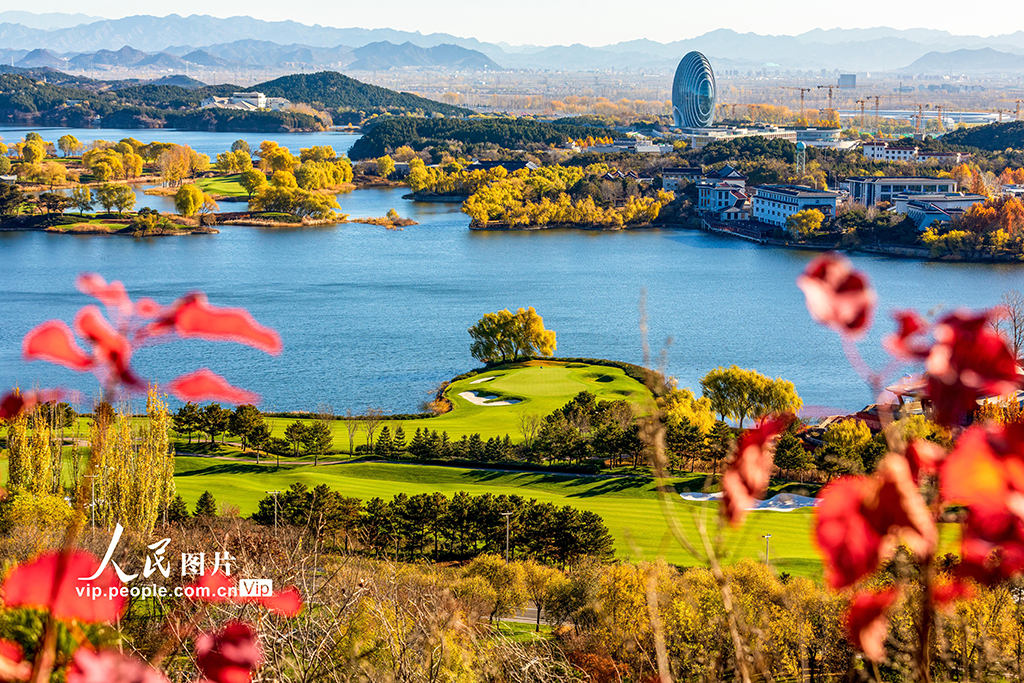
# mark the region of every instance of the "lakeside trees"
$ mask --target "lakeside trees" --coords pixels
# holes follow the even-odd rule
[[[780,378],[772,379],[753,370],[743,369],[733,365],[728,368],[720,367],[708,372],[700,382],[705,397],[709,399],[712,407],[722,420],[729,418],[736,419],[742,429],[745,418],[750,417],[759,420],[773,413],[796,412],[804,404],[796,392],[793,383]]]
[[[521,308],[514,314],[507,309],[493,313],[486,313],[484,317],[468,330],[473,342],[470,349],[473,357],[485,363],[508,362],[520,357],[541,356],[552,356],[556,348],[556,332],[544,328],[542,316],[538,315],[533,307]]]

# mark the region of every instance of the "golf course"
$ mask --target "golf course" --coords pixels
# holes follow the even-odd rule
[[[798,575],[817,576],[821,566],[810,540],[811,511],[754,512],[743,529],[718,531],[717,505],[682,501],[678,493],[702,490],[708,482],[705,474],[669,479],[663,497],[646,470],[626,470],[620,475],[573,475],[503,470],[500,462],[492,470],[404,463],[347,462],[348,433],[340,419],[331,422],[335,452],[320,459],[336,464],[313,466],[311,457],[282,458],[278,467],[276,457],[265,458],[260,465],[229,444],[216,444],[211,451],[201,448],[209,457],[178,456],[175,483],[178,491],[191,507],[204,491],[239,507],[241,515],[251,514],[268,491],[287,489],[295,481],[312,487],[323,483],[344,495],[364,499],[435,492],[514,495],[592,511],[602,516],[615,539],[616,556],[625,559],[652,559],[659,556],[676,565],[701,564],[670,531],[670,518],[690,543],[701,546],[696,527],[701,519],[719,544],[719,553],[728,558],[765,557],[765,535],[771,534],[770,556],[776,568]],[[393,430],[400,426],[409,438],[418,427],[447,432],[452,439],[478,432],[484,439],[508,434],[513,441],[520,441],[519,421],[524,412],[546,416],[584,390],[595,394],[598,400],[627,400],[643,412],[651,406],[652,395],[646,387],[616,367],[569,362],[531,361],[478,372],[451,383],[444,391],[454,410],[433,418],[385,421]],[[291,418],[267,418],[274,436],[282,436]],[[366,443],[362,427],[356,433],[356,446]],[[179,451],[188,452],[188,444],[178,441]],[[784,490],[802,492],[798,486],[789,485]]]

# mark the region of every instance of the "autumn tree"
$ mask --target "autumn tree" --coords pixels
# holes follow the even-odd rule
[[[542,317],[538,315],[533,307],[525,309],[521,308],[514,314],[507,309],[494,313],[489,313],[468,330],[473,342],[471,346],[471,353],[473,357],[485,363],[508,362],[524,356],[552,356],[556,348],[556,335],[554,331],[545,329]]]
[[[1022,348],[1024,350],[1024,296],[1017,289],[1012,289],[1003,293],[1000,304],[1000,315],[993,318],[992,324],[1005,340],[1015,358],[1021,359]]]
[[[514,563],[509,563],[497,555],[481,555],[474,559],[466,568],[465,575],[469,577],[477,576],[485,580],[494,592],[489,618],[492,622],[502,616],[516,613],[526,606],[527,593],[522,566]]]
[[[389,177],[395,170],[395,164],[391,157],[386,155],[376,159],[376,165],[377,175],[385,179]]]
[[[183,184],[177,191],[174,196],[174,201],[175,209],[182,217],[190,217],[196,214],[203,204],[204,194],[200,188],[193,184]]]
[[[57,145],[65,157],[73,156],[76,153],[84,148],[84,145],[74,136],[70,134],[65,134],[58,139]]]
[[[266,174],[259,170],[251,168],[242,172],[239,179],[239,183],[247,191],[250,200],[262,187],[267,186],[267,181]]]
[[[85,211],[91,211],[93,207],[93,199],[92,194],[89,188],[85,186],[78,186],[73,189],[71,196],[74,202],[74,206],[80,211],[80,214],[84,214]]]
[[[805,209],[788,217],[786,221],[787,230],[794,239],[804,239],[816,235],[821,228],[824,219],[824,215],[819,209]]]
[[[734,365],[727,368],[719,367],[707,373],[701,380],[702,394],[710,400],[712,409],[724,420],[728,418],[736,419],[742,429],[745,418],[750,417],[761,419],[771,414],[799,410],[802,404],[793,384],[780,378],[774,380],[755,371],[741,368]]]

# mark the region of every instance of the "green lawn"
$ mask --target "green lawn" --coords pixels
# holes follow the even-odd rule
[[[392,432],[400,425],[409,440],[418,427],[447,433],[451,439],[458,440],[464,435],[479,433],[483,439],[508,435],[515,443],[522,439],[519,429],[520,414],[529,413],[546,415],[565,404],[583,390],[591,391],[600,400],[624,399],[643,406],[652,399],[649,390],[618,368],[570,363],[532,361],[506,366],[452,383],[445,392],[455,409],[435,418],[386,421]],[[503,399],[520,399],[512,405],[475,405],[458,394],[477,391],[480,396],[497,395]],[[348,454],[349,434],[342,420],[331,421],[335,452]],[[286,418],[267,418],[273,436],[283,438],[286,427],[295,420]],[[242,454],[227,445],[213,448],[213,453],[236,456]],[[354,446],[364,445],[367,437],[361,424],[355,435]],[[190,449],[187,444],[179,441],[177,445],[180,451],[207,453],[208,449]],[[484,382],[478,381],[489,377],[495,378]]]
[[[325,466],[299,465],[278,467],[183,457],[178,457],[175,483],[179,492],[192,507],[202,492],[209,490],[219,500],[226,500],[238,506],[243,515],[252,513],[267,490],[283,490],[296,481],[312,486],[323,483],[345,495],[366,499],[378,496],[389,499],[397,493],[415,494],[439,491],[448,495],[463,490],[473,494],[517,494],[540,501],[573,506],[600,514],[614,536],[617,558],[650,559],[661,556],[672,564],[691,565],[699,563],[673,539],[652,480],[645,477],[601,478],[412,465],[361,463]],[[764,557],[764,534],[771,533],[771,560],[777,568],[797,575],[820,576],[820,563],[810,541],[810,511],[788,512],[753,512],[744,529],[723,531],[723,546],[731,561],[743,557]],[[716,529],[717,510],[716,506],[684,502],[674,492],[668,496],[667,513],[677,520],[690,542],[698,543],[694,515],[704,518],[711,529]],[[700,490],[705,477],[700,475],[672,480],[677,489]]]
[[[207,193],[216,195],[242,197],[248,197],[248,193],[240,183],[240,174],[231,174],[233,175],[219,176],[208,178],[202,178],[195,181],[195,185]]]

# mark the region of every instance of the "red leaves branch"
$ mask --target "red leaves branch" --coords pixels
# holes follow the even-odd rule
[[[202,293],[191,293],[166,308],[149,299],[143,299],[134,305],[121,282],[106,283],[98,274],[82,274],[76,282],[79,289],[101,301],[114,316],[116,325],[107,320],[97,306],[85,306],[75,317],[74,331],[89,347],[88,351],[79,346],[70,328],[63,321],[53,320],[42,323],[26,335],[23,341],[23,355],[26,360],[43,360],[75,370],[94,372],[108,393],[115,394],[120,388],[134,393],[145,389],[147,383],[131,369],[131,359],[135,350],[145,344],[172,335],[181,339],[199,339],[240,343],[276,355],[282,351],[282,342],[277,332],[256,322],[245,309],[214,307]],[[258,403],[258,395],[232,386],[224,379],[205,368],[182,376],[171,382],[171,391],[183,401],[215,400],[231,403]]]

